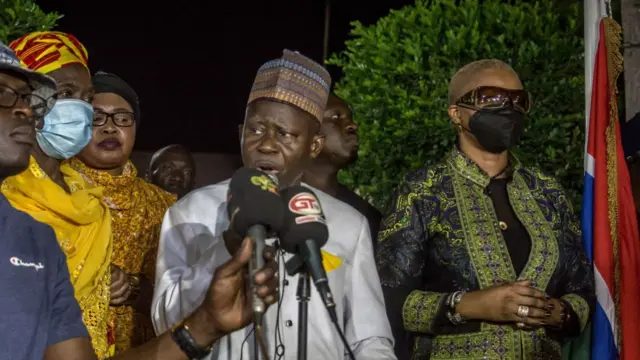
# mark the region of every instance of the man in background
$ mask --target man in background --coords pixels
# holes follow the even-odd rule
[[[365,200],[349,189],[338,182],[338,172],[356,162],[359,143],[357,124],[353,120],[353,115],[349,106],[340,98],[332,93],[329,98],[323,117],[321,132],[325,137],[325,145],[320,155],[314,160],[305,173],[304,182],[350,205],[367,218],[369,225],[372,239],[375,247],[379,225],[381,220],[381,213]]]
[[[183,145],[173,144],[159,150],[152,156],[147,173],[147,181],[181,198],[192,190],[195,184],[196,169],[195,160],[189,151]]]

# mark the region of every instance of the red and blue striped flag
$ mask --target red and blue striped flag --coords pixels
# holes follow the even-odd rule
[[[622,57],[620,53],[621,31],[620,26],[606,14],[604,1],[587,0],[584,7],[598,7],[596,21],[590,23],[585,17],[585,62],[593,77],[587,76],[587,119],[587,142],[585,158],[585,185],[583,201],[582,223],[584,240],[587,253],[594,267],[597,304],[592,322],[591,360],[640,360],[640,240],[629,174],[625,161],[621,141],[618,115],[616,82],[622,69]],[[598,26],[591,31],[594,36],[588,36],[588,26]]]

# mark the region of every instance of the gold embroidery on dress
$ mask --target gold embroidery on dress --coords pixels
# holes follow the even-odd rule
[[[113,263],[129,274],[143,274],[153,282],[155,278],[155,267],[157,246],[159,239],[159,232],[163,217],[168,207],[176,201],[176,197],[145,181],[137,176],[137,170],[131,162],[126,163],[122,176],[113,176],[106,172],[89,168],[79,160],[74,158],[68,161],[70,166],[81,174],[84,180],[95,186],[105,187],[104,201],[110,209],[112,218],[113,249],[111,258]],[[155,336],[153,328],[148,314],[138,314],[133,307],[127,306],[108,307],[109,321],[115,324],[115,352],[119,353],[133,346],[141,344]]]

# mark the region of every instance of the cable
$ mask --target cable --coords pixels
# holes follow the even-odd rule
[[[355,360],[355,357],[351,349],[347,340],[339,323],[335,307],[325,307],[329,316],[335,328],[338,333],[343,344],[351,360]]]
[[[284,293],[286,289],[286,286],[279,287],[280,291],[280,296],[278,302],[276,318],[276,325],[275,323],[276,330],[274,336],[274,342],[276,345],[274,349],[274,353],[273,360],[280,360],[284,357],[285,351],[285,347],[283,343],[282,336],[280,329],[280,318],[282,302],[284,297]],[[285,260],[284,251],[279,247],[279,243],[276,241],[277,256],[279,256],[281,264],[284,264]],[[282,279],[283,273],[280,266],[278,266],[278,280]],[[287,273],[284,273],[285,278]]]
[[[243,349],[245,344],[251,335],[254,331],[255,329],[255,325],[251,330],[246,336],[241,344],[240,353],[241,355],[240,360],[244,359],[243,358]]]
[[[254,325],[251,330],[244,339],[241,345],[240,351],[241,357],[240,355],[240,360],[242,360],[244,355],[243,350],[245,345],[250,337],[252,333],[256,332],[255,336],[259,337],[258,338],[258,342],[260,347],[260,350],[263,354],[263,360],[269,360],[268,354],[268,350],[265,343],[263,339],[262,328],[260,325]],[[258,351],[255,348],[254,351]]]
[[[355,357],[352,351],[340,326],[337,321],[332,321],[332,322],[342,341],[348,353],[351,360],[355,360]]]
[[[351,360],[355,360],[355,357],[348,343],[339,323],[335,307],[329,307],[325,306],[332,323],[333,323],[335,328],[339,335],[344,346],[348,353]]]
[[[276,321],[276,329],[274,337],[275,348],[274,349],[274,360],[281,360],[284,356],[286,348],[283,343],[282,336],[279,325],[282,303],[286,286],[279,287],[280,294],[277,308]],[[247,343],[249,338],[255,330],[258,337],[258,342],[264,359],[269,360],[268,353],[268,349],[264,341],[262,331],[262,327],[254,325],[243,341],[240,349],[241,355],[240,360],[243,360],[243,351],[245,343]],[[285,260],[284,251],[280,248],[278,243],[276,243],[276,255],[284,264]],[[282,274],[281,267],[278,265],[278,279],[281,279]]]

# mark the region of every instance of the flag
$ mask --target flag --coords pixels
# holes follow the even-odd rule
[[[622,57],[619,50],[621,42],[621,27],[607,14],[604,1],[586,0],[584,14],[596,16],[585,16],[585,48],[587,111],[586,123],[587,139],[585,159],[585,185],[583,201],[582,224],[585,247],[594,268],[597,303],[592,321],[591,360],[635,360],[640,358],[640,311],[638,306],[640,297],[640,241],[629,175],[622,148],[618,116],[616,83],[622,68]]]

